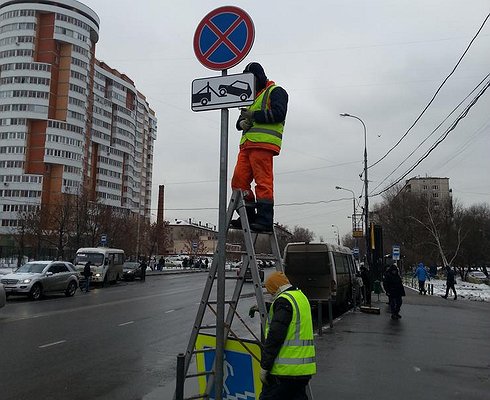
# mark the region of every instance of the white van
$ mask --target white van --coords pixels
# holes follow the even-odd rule
[[[352,290],[356,272],[354,259],[350,248],[333,244],[300,242],[287,244],[284,251],[284,271],[291,283],[301,289],[310,300],[332,300],[337,307],[346,307],[352,299]]]
[[[114,283],[122,278],[123,274],[123,266],[125,255],[123,250],[103,247],[97,247],[95,248],[82,248],[78,249],[76,255],[74,263],[76,269],[80,274],[82,279],[84,278],[82,274],[86,263],[89,261],[91,262],[92,282],[105,284],[109,282]]]

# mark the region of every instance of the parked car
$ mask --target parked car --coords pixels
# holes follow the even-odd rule
[[[140,278],[141,280],[142,271],[140,267],[141,264],[138,262],[125,262],[123,265],[123,277],[122,275],[123,280],[132,281],[136,280],[134,279],[136,278]]]
[[[12,295],[27,295],[33,300],[39,300],[45,293],[64,292],[66,296],[73,296],[79,286],[79,278],[78,273],[71,263],[62,261],[33,261],[25,264],[12,273],[1,277],[0,281],[3,285],[7,296]]]
[[[165,259],[165,266],[171,268],[181,268],[183,267],[183,263],[184,257],[182,256],[170,256]]]
[[[248,266],[245,272],[244,279],[245,282],[253,282],[252,275],[250,268],[250,266]],[[260,280],[262,282],[264,282],[264,276],[265,278],[264,270],[259,264],[258,268]],[[240,271],[240,269],[237,269],[237,275],[239,275]]]
[[[6,295],[5,290],[3,284],[0,283],[0,308],[4,307],[6,303]]]
[[[471,283],[479,283],[477,284],[484,283],[489,284],[490,282],[489,278],[482,272],[480,271],[469,271],[467,275],[467,281]]]

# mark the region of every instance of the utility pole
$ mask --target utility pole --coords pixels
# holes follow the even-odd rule
[[[339,116],[345,117],[349,117],[354,118],[361,122],[363,126],[364,132],[364,178],[365,200],[364,214],[365,220],[365,230],[366,252],[366,261],[368,265],[371,265],[371,250],[370,246],[369,223],[369,211],[368,188],[368,174],[367,151],[367,129],[365,124],[362,119],[354,115],[343,113]]]
[[[337,236],[337,242],[339,246],[340,244],[340,235],[338,226],[337,226],[333,224],[331,225],[334,229],[335,227],[337,231],[336,230]]]

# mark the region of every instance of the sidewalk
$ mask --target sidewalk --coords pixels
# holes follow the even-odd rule
[[[333,329],[327,328],[327,321],[322,336],[315,336],[318,372],[310,382],[314,400],[334,399],[351,400],[452,400],[487,400],[490,389],[490,304],[483,302],[445,300],[438,296],[422,296],[410,288],[406,288],[407,296],[403,298],[404,303],[401,310],[402,320],[391,320],[385,295],[372,295],[373,306],[381,309],[381,315],[366,314],[359,311],[349,312],[334,321]],[[175,388],[175,380],[169,384],[156,388],[145,396],[144,400],[171,399]],[[192,378],[187,384],[186,394],[198,393]]]
[[[437,296],[423,296],[406,287],[407,295],[401,310],[402,320],[390,320],[386,295],[373,296],[373,306],[381,308],[381,315],[365,314],[358,311],[348,313],[335,322],[333,330],[327,329],[323,336],[316,338],[318,373],[310,382],[315,399],[374,399],[378,400],[447,399],[481,400],[488,399],[490,387],[490,358],[490,308],[488,303],[464,301],[445,300]]]
[[[210,272],[206,269],[201,269],[189,268],[185,269],[181,268],[165,268],[162,270],[152,270],[148,268],[146,271],[146,276],[161,275],[179,274],[190,273],[208,273]]]

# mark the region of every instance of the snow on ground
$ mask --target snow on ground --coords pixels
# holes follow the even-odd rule
[[[473,301],[481,301],[490,302],[490,286],[485,284],[477,284],[466,282],[464,282],[457,278],[457,283],[455,287],[457,293],[458,299],[463,299]],[[434,285],[434,295],[445,295],[446,291],[446,279],[432,279],[426,282],[426,287],[428,283]],[[454,294],[450,291],[447,299],[452,299]],[[413,289],[418,291],[418,288]]]

